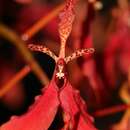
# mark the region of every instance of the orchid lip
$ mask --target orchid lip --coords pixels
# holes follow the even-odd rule
[[[57,62],[57,64],[55,68],[55,81],[58,87],[61,88],[64,86],[66,78],[66,74],[67,74],[65,67],[66,69],[65,64],[66,66],[64,59],[60,58]]]

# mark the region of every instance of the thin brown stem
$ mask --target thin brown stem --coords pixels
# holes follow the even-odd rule
[[[55,8],[47,15],[43,17],[39,20],[32,26],[21,36],[24,41],[26,41],[32,37],[42,28],[48,24],[51,20],[57,16],[58,16],[59,12],[64,8],[65,4],[64,3],[60,5]]]
[[[8,28],[5,26],[1,24],[0,25],[0,35],[2,36],[14,44],[21,53],[23,56],[25,60],[30,66],[34,72],[38,77],[42,83],[43,84],[48,84],[49,82],[49,81],[46,75],[42,70],[41,68],[37,63],[31,54],[28,50],[24,42],[18,37],[16,33],[12,31]]]
[[[96,117],[101,117],[106,116],[117,113],[123,111],[128,110],[126,109],[130,108],[130,105],[122,104],[124,105],[119,105],[108,108],[101,110],[99,110],[93,113],[92,115]]]
[[[22,80],[22,78],[26,76],[30,71],[30,67],[29,66],[25,66],[24,68],[17,73],[16,72],[15,76],[11,79],[5,84],[1,87],[3,89],[0,89],[0,97],[4,96],[11,88],[15,86],[15,84]]]

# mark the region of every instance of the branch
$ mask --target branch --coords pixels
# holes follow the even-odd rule
[[[15,86],[15,84],[22,80],[30,71],[30,67],[29,66],[25,66],[25,67],[15,74],[16,75],[12,78],[5,84],[1,87],[0,92],[0,97],[4,96],[9,90]]]
[[[38,77],[42,83],[43,84],[45,85],[49,83],[49,80],[45,73],[43,72],[41,68],[35,60],[29,51],[26,47],[25,43],[20,39],[16,33],[12,31],[8,28],[2,24],[0,24],[0,35],[7,39],[8,40],[15,46],[16,46],[16,47],[23,56],[25,60],[30,66],[34,72]]]
[[[24,41],[26,41],[35,35],[39,30],[45,26],[54,18],[58,15],[60,11],[64,8],[65,4],[64,3],[60,5],[53,9],[48,15],[44,16],[39,20],[31,27],[21,36]]]
[[[100,117],[107,116],[120,112],[125,111],[130,108],[130,105],[128,104],[129,105],[123,104],[115,106],[114,106],[100,110],[97,111],[91,114],[95,117]]]

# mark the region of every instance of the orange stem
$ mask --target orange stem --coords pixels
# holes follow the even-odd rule
[[[60,11],[64,8],[65,4],[64,3],[60,5],[54,9],[47,15],[43,17],[39,20],[31,27],[22,35],[22,39],[25,41],[26,41],[36,34],[39,30],[48,24],[48,22],[49,22],[58,15]]]
[[[115,113],[123,111],[129,108],[130,106],[130,105],[122,104],[124,105],[120,105],[108,108],[101,110],[99,110],[93,113],[92,115],[96,117],[100,117],[107,116],[111,114],[115,114]]]
[[[24,68],[17,73],[16,73],[14,77],[7,82],[4,86],[3,85],[1,90],[0,88],[0,97],[4,96],[11,88],[15,86],[15,84],[21,80],[22,80],[23,77],[27,75],[30,71],[30,67],[29,66],[25,66]]]

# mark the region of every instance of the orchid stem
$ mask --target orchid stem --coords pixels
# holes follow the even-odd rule
[[[129,108],[130,106],[130,105],[122,104],[124,105],[120,105],[108,108],[101,110],[99,110],[93,113],[92,115],[96,117],[101,117],[106,116],[120,112],[125,110]]]
[[[22,78],[26,76],[30,71],[30,67],[29,66],[25,66],[24,68],[19,71],[19,72],[15,74],[16,75],[5,84],[4,85],[2,88],[1,90],[0,88],[0,97],[4,96],[12,87],[14,87],[16,83],[18,83],[21,79],[22,81]]]
[[[54,9],[47,15],[43,17],[39,20],[31,27],[22,35],[22,39],[25,41],[26,41],[32,37],[42,28],[48,24],[51,20],[57,16],[58,16],[59,12],[64,8],[65,4],[64,3],[58,6]]]

